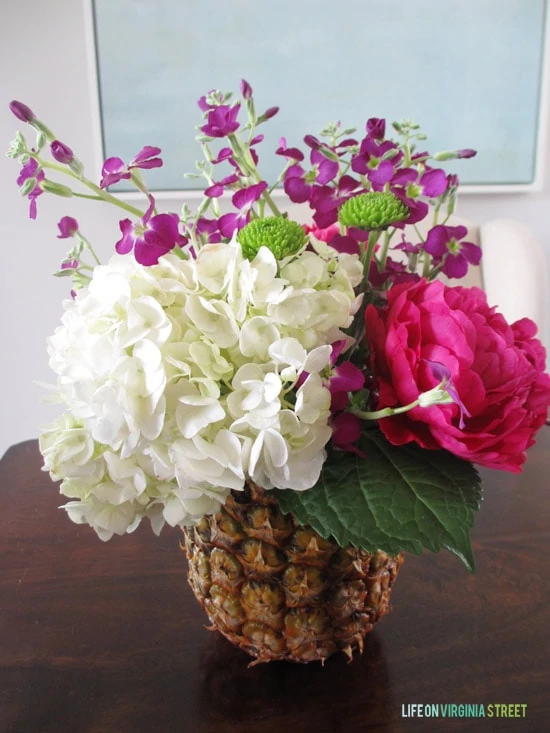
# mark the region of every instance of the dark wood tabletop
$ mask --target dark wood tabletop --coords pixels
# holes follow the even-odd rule
[[[58,506],[63,502],[56,487],[42,471],[36,440],[16,445],[3,456],[0,472],[0,733],[173,733],[243,733],[395,731],[526,731],[533,733],[550,731],[549,661],[550,657],[550,428],[543,429],[521,476],[484,471],[485,498],[473,532],[478,572],[471,577],[451,554],[407,556],[393,593],[393,611],[366,638],[364,655],[348,665],[343,657],[332,658],[325,664],[295,665],[283,662],[247,667],[251,658],[205,627],[208,622],[186,583],[186,559],[179,547],[179,530],[165,529],[157,539],[145,524],[134,533],[103,544],[89,528],[72,524]],[[483,705],[486,718],[437,719],[404,717],[414,704]],[[526,714],[515,718],[496,717],[504,712]]]

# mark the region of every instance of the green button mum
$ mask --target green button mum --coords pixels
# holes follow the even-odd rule
[[[354,197],[345,202],[339,210],[338,219],[343,226],[369,230],[382,230],[394,223],[402,221],[409,216],[409,208],[391,192],[368,192]]]
[[[303,228],[297,223],[284,217],[270,217],[268,218],[251,220],[238,234],[236,239],[241,245],[244,257],[252,260],[262,246],[267,247],[278,260],[296,253],[305,245],[306,235]]]

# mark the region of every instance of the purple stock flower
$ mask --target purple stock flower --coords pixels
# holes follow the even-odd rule
[[[50,146],[51,153],[53,158],[58,162],[62,164],[68,164],[74,159],[74,154],[71,148],[62,142],[58,140],[54,140]]]
[[[234,173],[222,179],[221,181],[212,183],[209,187],[205,189],[204,194],[209,197],[216,198],[223,195],[225,186],[228,186],[238,182],[240,178]]]
[[[219,243],[223,239],[218,226],[218,220],[201,217],[197,222],[195,230],[196,235],[200,240],[202,244],[213,243]]]
[[[197,104],[202,112],[207,112],[215,108],[216,105],[207,102],[207,96],[211,95],[215,90],[211,89],[207,94],[202,96],[197,100]]]
[[[287,147],[286,139],[282,136],[279,141],[279,146],[276,150],[274,154],[286,157],[300,163],[304,159],[304,155],[299,149],[294,147],[288,148]]]
[[[320,150],[323,146],[322,142],[314,136],[308,133],[303,139],[305,144],[313,150]]]
[[[369,272],[369,281],[375,289],[383,289],[388,283],[395,284],[406,282],[414,282],[420,280],[420,276],[415,273],[410,273],[406,267],[405,263],[394,260],[390,257],[387,257],[385,265],[383,269],[379,270],[377,263],[373,260],[370,265]]]
[[[328,159],[321,151],[316,150],[312,150],[310,158],[311,162],[314,167],[315,175],[315,182],[321,185],[325,185],[334,179],[338,173],[339,169],[339,163],[336,161]]]
[[[402,158],[402,154],[394,143],[387,141],[377,143],[373,137],[367,136],[361,143],[358,154],[353,157],[351,167],[353,171],[362,175],[366,175],[374,190],[378,191],[382,190],[385,184],[390,182],[394,175],[396,167]],[[383,155],[394,149],[397,154],[391,159],[383,159]]]
[[[464,416],[472,417],[460,397],[451,377],[451,371],[447,366],[440,362],[434,361],[424,358],[423,360],[430,370],[438,384],[442,384],[442,389],[444,389],[457,405],[459,409],[459,429],[463,429],[465,425]]]
[[[355,192],[363,186],[359,181],[348,175],[345,175],[341,177],[336,186],[314,186],[310,198],[310,205],[314,210],[313,219],[318,228],[326,228],[337,221],[339,207]]]
[[[11,111],[20,121],[25,122],[31,122],[35,119],[35,115],[29,107],[23,103],[16,100],[12,100],[9,104],[9,107]]]
[[[457,158],[461,159],[465,159],[473,157],[477,155],[477,151],[473,149],[460,149],[457,154]]]
[[[29,212],[30,219],[36,219],[37,213],[37,205],[36,200],[43,192],[40,183],[45,177],[44,171],[39,169],[38,163],[34,158],[30,158],[28,162],[23,166],[17,179],[17,185],[21,186],[27,181],[31,179],[36,179],[36,184],[27,195],[30,203]]]
[[[221,105],[210,109],[208,113],[207,123],[200,128],[203,133],[213,138],[222,138],[236,131],[240,127],[237,118],[240,108],[240,103],[237,104],[231,107],[228,105]]]
[[[303,203],[308,201],[311,195],[312,185],[306,181],[306,172],[300,165],[296,164],[291,166],[286,170],[283,187],[285,192],[293,203]]]
[[[128,254],[133,248],[135,258],[138,263],[147,266],[157,264],[160,257],[166,254],[176,246],[184,246],[188,240],[179,233],[179,217],[173,213],[164,213],[152,216],[154,208],[154,198],[150,197],[151,202],[147,211],[139,222],[135,223],[128,219],[120,221],[119,225],[122,235],[121,239],[115,245],[116,251],[120,254]]]
[[[307,173],[300,165],[293,165],[288,168],[285,174],[284,189],[293,203],[303,203],[311,199],[314,187],[313,184],[324,186],[334,180],[338,173],[339,169],[339,162],[328,159],[318,148],[313,148],[310,155],[310,160],[313,168]],[[282,154],[291,157],[288,153],[293,153],[293,149],[288,150],[279,148]]]
[[[447,175],[444,170],[431,168],[425,171],[420,175],[416,169],[412,168],[404,168],[397,171],[391,180],[390,187],[401,186],[405,191],[407,197],[412,199],[417,198],[422,195],[428,198],[437,198],[445,193],[448,187]]]
[[[267,187],[267,183],[263,181],[261,182],[239,190],[233,195],[232,200],[233,205],[238,209],[238,213],[229,213],[221,216],[218,221],[218,226],[220,231],[224,237],[231,238],[236,230],[240,230],[247,224],[250,219],[250,213],[254,204],[261,196]]]
[[[334,368],[329,381],[329,389],[332,396],[339,393],[345,393],[347,398],[347,393],[358,391],[363,388],[365,381],[365,377],[362,371],[356,366],[349,361],[344,361]]]
[[[224,147],[219,150],[217,157],[213,161],[212,159],[212,164],[215,165],[220,163],[224,161],[227,161],[236,167],[233,157],[233,153],[230,147]]]
[[[60,233],[57,238],[63,239],[72,237],[78,230],[79,226],[77,220],[72,217],[68,216],[64,216],[57,224]]]
[[[135,168],[145,169],[149,169],[161,167],[163,163],[162,159],[158,155],[162,152],[160,148],[152,146],[144,146],[134,158],[130,162],[127,166],[119,157],[112,157],[105,160],[102,170],[102,177],[100,185],[102,189],[115,184],[122,180],[131,178],[131,170]]]
[[[423,248],[439,263],[443,262],[441,270],[448,278],[460,278],[466,275],[469,264],[478,265],[481,258],[481,247],[471,242],[461,241],[468,233],[467,227],[461,226],[454,227],[442,225],[436,225],[429,232]]]
[[[77,269],[79,265],[79,264],[78,260],[74,259],[70,260],[63,260],[60,267],[61,270],[70,269]]]

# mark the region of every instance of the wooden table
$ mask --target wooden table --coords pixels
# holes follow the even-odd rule
[[[102,543],[89,528],[73,525],[57,507],[62,502],[56,488],[43,471],[35,440],[11,447],[0,463],[0,733],[204,733],[248,733],[393,731],[550,731],[550,584],[550,429],[544,428],[521,476],[485,471],[485,499],[473,536],[479,570],[471,577],[451,554],[408,556],[394,590],[393,611],[366,639],[365,654],[348,665],[343,658],[330,659],[326,666],[277,663],[247,668],[248,657],[205,627],[206,619],[186,583],[186,561],[178,546],[178,530],[165,530],[157,539],[145,524],[134,534]],[[526,718],[416,719],[401,717],[413,703],[430,704],[503,704],[526,704]]]

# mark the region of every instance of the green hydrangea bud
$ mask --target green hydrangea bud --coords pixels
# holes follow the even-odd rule
[[[406,219],[409,214],[408,207],[392,193],[386,192],[368,192],[354,197],[345,202],[340,208],[338,216],[340,224],[347,227],[353,227],[366,230],[380,230],[385,229],[393,223]]]
[[[244,257],[252,260],[262,246],[267,247],[274,255],[277,260],[296,253],[305,245],[306,235],[303,228],[297,223],[284,217],[270,217],[262,219],[256,219],[247,224],[237,235],[237,240],[241,245]]]

